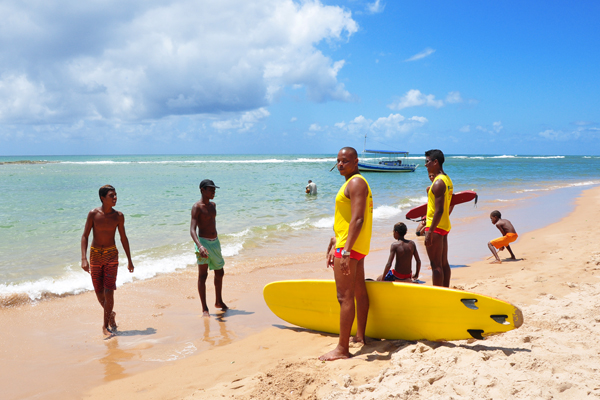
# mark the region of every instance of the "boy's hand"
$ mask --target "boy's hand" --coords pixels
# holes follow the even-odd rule
[[[209,256],[209,254],[207,250],[204,246],[200,246],[199,249],[199,254],[200,254],[202,258],[208,258]]]
[[[82,259],[82,261],[81,266],[83,270],[89,273],[89,264],[87,259]]]
[[[130,261],[128,264],[128,269],[130,273],[133,273],[134,271],[134,266],[132,262]]]

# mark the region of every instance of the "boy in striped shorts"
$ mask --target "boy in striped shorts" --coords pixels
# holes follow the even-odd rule
[[[89,212],[81,240],[82,264],[82,269],[91,274],[94,288],[97,298],[104,311],[104,318],[102,331],[105,338],[110,338],[115,334],[117,327],[113,310],[114,304],[114,292],[116,288],[116,280],[118,265],[118,252],[115,242],[115,233],[118,228],[121,241],[128,259],[128,269],[131,274],[135,270],[131,258],[129,244],[124,225],[125,219],[123,214],[113,208],[117,201],[117,194],[115,188],[110,185],[105,185],[99,189],[99,196],[103,206],[94,209]],[[88,264],[87,253],[89,233],[93,231],[93,238],[90,250],[90,261]]]

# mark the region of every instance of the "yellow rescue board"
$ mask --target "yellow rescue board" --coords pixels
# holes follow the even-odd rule
[[[401,283],[366,281],[370,305],[366,330],[367,337],[383,339],[424,340],[435,341],[458,340],[475,338],[479,339],[513,330],[522,325],[523,317],[521,310],[509,303],[490,297],[465,291],[406,283]],[[338,334],[340,309],[336,294],[335,282],[331,280],[292,280],[275,282],[266,285],[263,292],[266,303],[273,313],[288,323],[312,330]],[[356,333],[356,320],[351,333]]]

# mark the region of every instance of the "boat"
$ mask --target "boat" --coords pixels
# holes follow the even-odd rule
[[[417,168],[419,164],[410,164],[408,161],[408,156],[409,152],[405,151],[368,150],[364,149],[359,160],[358,165],[359,171],[364,172],[414,172]]]
[[[358,165],[359,171],[364,172],[414,172],[418,166],[418,164],[410,164],[408,161],[408,156],[409,152],[405,151],[372,150],[367,150],[366,145],[367,135],[365,135],[364,145],[362,155],[359,159]]]

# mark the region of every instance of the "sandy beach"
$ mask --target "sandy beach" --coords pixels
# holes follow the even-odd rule
[[[257,294],[268,281],[287,279],[331,279],[319,253],[272,261],[273,265],[246,274],[228,275],[229,300],[234,309],[224,314],[213,314],[210,319],[200,317],[198,299],[193,287],[181,290],[181,282],[194,282],[195,272],[191,269],[119,288],[116,299],[120,336],[103,342],[99,327],[99,309],[92,292],[2,310],[2,385],[5,398],[219,399],[374,399],[387,398],[410,399],[446,398],[467,399],[563,399],[600,398],[600,346],[596,339],[600,333],[600,265],[599,234],[590,229],[591,222],[600,218],[600,187],[583,191],[572,213],[557,223],[521,235],[513,250],[519,260],[491,266],[486,259],[453,270],[451,287],[498,297],[521,308],[525,317],[522,328],[482,340],[445,342],[371,341],[362,348],[353,348],[353,359],[324,363],[316,358],[333,347],[337,336],[292,327],[271,314]],[[371,259],[386,260],[388,251],[381,245]],[[424,266],[428,265],[426,254],[422,251]]]

